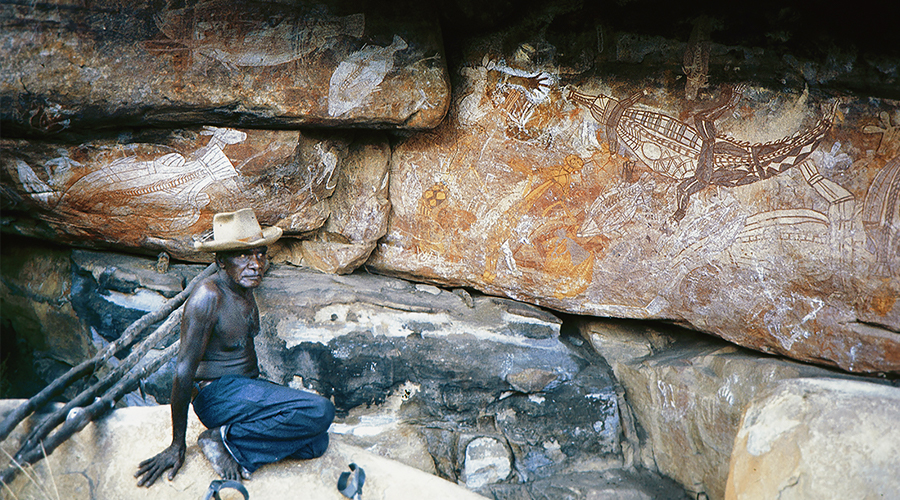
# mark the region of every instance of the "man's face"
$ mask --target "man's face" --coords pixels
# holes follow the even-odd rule
[[[259,247],[251,249],[228,252],[223,253],[218,258],[221,266],[233,282],[244,288],[253,288],[257,287],[261,284],[262,278],[268,266],[267,255],[267,247]]]

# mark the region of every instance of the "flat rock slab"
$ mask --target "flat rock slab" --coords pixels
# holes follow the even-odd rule
[[[133,476],[139,462],[164,449],[171,440],[169,406],[121,408],[98,422],[91,424],[64,444],[45,461],[37,463],[34,469],[36,482],[20,474],[10,487],[14,498],[43,498],[37,484],[60,491],[58,497],[75,500],[105,498],[196,500],[203,497],[211,481],[218,478],[196,444],[196,437],[204,429],[193,413],[189,412],[188,443],[185,465],[173,481],[162,479],[149,489],[137,487]],[[376,455],[334,439],[323,458],[305,461],[288,460],[260,468],[245,485],[252,499],[307,498],[344,500],[336,487],[338,478],[350,463],[356,463],[366,471],[366,479],[363,498],[376,499],[432,498],[451,499],[473,499],[483,498],[462,487],[416,469]],[[1,445],[4,450],[14,452],[10,447],[27,422]],[[23,401],[5,399],[2,404],[4,414]]]
[[[0,7],[0,56],[5,62],[0,82],[1,120],[5,133],[39,135],[86,127],[188,123],[276,127],[308,125],[352,127],[429,128],[440,122],[448,106],[449,88],[440,30],[433,13],[421,11],[420,4],[392,4],[390,9],[355,1],[287,2],[200,0],[170,6],[150,0],[124,3],[105,0],[83,6],[64,2],[9,4]]]

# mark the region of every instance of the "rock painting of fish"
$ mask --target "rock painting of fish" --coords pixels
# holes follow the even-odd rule
[[[407,49],[408,45],[401,37],[395,35],[392,44],[386,47],[372,46],[366,46],[350,55],[340,63],[331,76],[329,91],[329,116],[338,117],[343,115],[355,108],[362,107],[370,101],[372,94],[378,91],[382,82],[388,73],[394,68],[394,52]]]
[[[112,217],[137,213],[153,214],[160,223],[160,228],[174,231],[190,227],[199,219],[201,209],[210,202],[210,197],[202,190],[214,183],[237,177],[237,171],[222,149],[224,145],[242,142],[246,137],[246,133],[230,129],[208,127],[203,133],[212,136],[208,144],[197,150],[187,158],[179,153],[171,153],[149,160],[141,160],[135,157],[120,158],[80,178],[62,194],[59,203],[80,212]]]
[[[233,2],[221,0],[200,1],[196,6],[161,11],[155,18],[157,26],[166,39],[145,44],[150,51],[165,52],[181,49],[219,61],[228,67],[248,67],[273,66],[301,59],[317,51],[327,49],[338,36],[360,38],[364,33],[365,19],[362,13],[345,16],[332,16],[315,9],[288,9],[283,4],[268,2]]]

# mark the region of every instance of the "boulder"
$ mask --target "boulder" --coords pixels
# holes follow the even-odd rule
[[[334,175],[334,193],[324,201],[328,209],[328,217],[320,229],[310,237],[298,241],[283,242],[272,255],[272,261],[303,265],[327,273],[347,274],[361,266],[373,251],[377,240],[386,233],[390,204],[388,190],[390,148],[385,136],[357,134],[355,139],[349,146],[348,156]]]
[[[134,251],[156,255],[163,250],[175,259],[210,261],[210,255],[195,252],[193,242],[210,235],[213,214],[249,207],[254,209],[261,224],[281,226],[286,236],[311,238],[319,232],[348,245],[352,252],[321,248],[318,259],[307,259],[314,264],[336,258],[345,272],[364,262],[385,229],[388,207],[386,188],[388,148],[386,138],[378,133],[341,134],[205,127],[187,129],[126,131],[114,136],[86,138],[72,142],[13,139],[0,140],[0,151],[5,231],[71,244]],[[291,261],[291,239],[283,242],[282,260]]]
[[[855,377],[818,367],[764,355],[736,347],[720,340],[664,325],[652,325],[636,322],[597,319],[584,322],[580,327],[583,335],[610,364],[617,379],[624,389],[624,396],[637,424],[633,435],[626,431],[627,445],[623,444],[626,454],[633,450],[634,462],[650,470],[654,470],[681,483],[686,490],[696,495],[702,493],[712,500],[724,499],[730,460],[742,417],[755,399],[785,381],[800,378],[843,378],[870,381],[864,377]],[[757,498],[771,498],[773,495],[761,495]]]
[[[499,483],[508,478],[512,468],[511,457],[508,448],[496,438],[490,437],[479,437],[466,444],[463,477],[463,482],[468,489],[476,490],[490,484]]]
[[[757,350],[858,372],[900,372],[900,270],[896,244],[900,217],[895,178],[900,168],[900,137],[883,122],[898,111],[895,104],[799,87],[765,86],[749,77],[719,73],[728,84],[709,85],[694,99],[685,98],[684,83],[662,69],[654,75],[644,64],[639,81],[616,72],[591,72],[549,40],[535,39],[524,19],[519,25],[460,43],[461,62],[454,73],[452,104],[446,120],[432,132],[405,137],[394,146],[391,168],[391,224],[368,264],[376,270],[453,286],[464,286],[575,314],[623,318],[669,320]],[[668,43],[644,39],[643,63],[677,52]],[[579,36],[596,41],[598,27],[591,25],[588,32],[571,32],[559,44]]]
[[[47,135],[64,131],[129,126],[169,126],[187,123],[278,128],[312,126],[429,128],[440,122],[446,109],[449,92],[446,66],[437,18],[417,2],[405,2],[394,9],[382,9],[373,4],[325,0],[317,2],[232,2],[221,0],[203,0],[180,3],[141,1],[124,4],[109,0],[82,5],[51,3],[35,5],[4,4],[0,12],[4,68],[0,84],[0,98],[4,103],[0,119],[6,135]]]
[[[29,475],[21,474],[8,487],[0,486],[14,498],[43,498],[49,493],[53,498],[80,499],[108,498],[151,499],[159,498],[195,500],[203,497],[211,481],[218,478],[196,444],[197,435],[204,429],[193,413],[189,412],[188,431],[188,447],[184,466],[172,482],[163,477],[150,488],[137,488],[134,475],[140,462],[164,449],[171,441],[171,426],[168,406],[118,409],[100,420],[90,424],[63,444],[51,455],[31,468]],[[294,498],[301,491],[304,497],[337,500],[344,498],[337,490],[337,480],[350,463],[356,463],[367,473],[362,498],[425,498],[472,499],[483,498],[465,488],[413,468],[344,443],[336,436],[325,455],[317,459],[304,461],[288,460],[264,466],[254,473],[252,480],[244,482],[251,499],[280,498]],[[0,447],[13,454],[14,440],[21,438],[31,421],[26,421]],[[22,401],[16,400],[1,400],[3,408],[0,418]]]
[[[854,381],[829,379],[796,379],[782,382],[761,394],[746,410],[735,438],[725,498],[730,499],[770,498],[793,499],[820,498],[894,498],[900,491],[900,429],[897,424],[900,413],[900,388]]]

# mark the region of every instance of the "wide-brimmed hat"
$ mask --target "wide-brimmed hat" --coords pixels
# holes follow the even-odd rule
[[[213,240],[193,242],[195,249],[204,252],[216,252],[248,249],[268,245],[279,239],[283,232],[281,228],[275,226],[271,227],[261,228],[253,209],[248,208],[232,212],[219,213],[214,216],[213,223]]]

